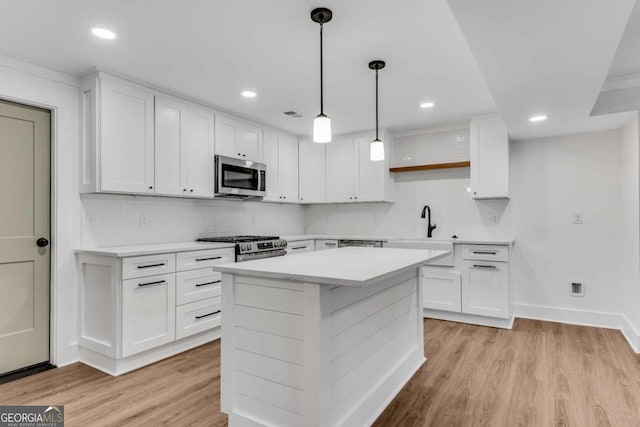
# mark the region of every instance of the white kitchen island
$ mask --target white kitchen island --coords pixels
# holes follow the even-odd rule
[[[230,426],[366,426],[372,423],[424,362],[422,300],[417,268],[424,263],[448,255],[448,251],[430,250],[346,247],[336,249],[216,266],[222,273],[222,311],[221,410],[228,414]]]

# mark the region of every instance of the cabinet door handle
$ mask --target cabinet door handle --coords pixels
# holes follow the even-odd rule
[[[195,286],[198,287],[214,284],[222,282],[220,281],[222,280],[219,280],[215,281],[203,283],[196,284]]]
[[[495,251],[472,251],[474,255],[475,254],[482,254],[491,255],[495,255],[498,253]]]
[[[161,281],[157,281],[145,283],[139,283],[138,286],[141,287],[153,285],[166,283],[166,281],[164,280],[159,280]]]
[[[495,269],[498,267],[491,265],[475,265],[474,263],[473,267],[476,268],[486,268]]]
[[[218,256],[216,257],[200,258],[196,258],[195,260],[196,262],[212,260],[221,259],[222,257],[223,256]]]
[[[307,247],[305,246],[300,246],[296,247],[291,247],[292,250],[304,249]]]
[[[157,263],[159,264],[155,264],[143,265],[137,266],[138,269],[143,269],[156,267],[165,266],[165,263]]]
[[[217,314],[221,312],[221,310],[217,310],[217,311],[210,313],[198,316],[195,316],[195,319],[200,319]]]
[[[325,243],[325,246],[336,246],[336,244],[334,243]]]

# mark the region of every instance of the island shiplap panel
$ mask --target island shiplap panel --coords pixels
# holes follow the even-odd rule
[[[304,380],[303,370],[304,358],[304,292],[302,288],[289,282],[242,276],[236,276],[233,284],[234,306],[234,339],[232,352],[234,379],[233,391],[234,395],[233,402],[237,414],[258,420],[268,425],[287,426],[298,426],[305,425],[302,416],[304,394],[303,390]]]
[[[260,420],[268,425],[282,427],[298,427],[305,426],[304,420],[301,416],[294,413],[250,397],[248,396],[236,393],[235,395],[234,412],[241,416],[245,416],[250,419],[255,419]],[[242,425],[249,425],[247,424],[239,424]]]
[[[302,415],[303,407],[302,402],[303,394],[300,390],[252,375],[246,374],[242,372],[237,372],[236,377],[236,393],[256,399],[279,408],[283,408],[298,415]]]
[[[299,365],[303,364],[304,341],[297,339],[288,338],[239,327],[235,327],[235,348],[241,350],[262,355],[272,358]]]
[[[332,316],[338,311],[368,297],[381,292],[409,279],[414,275],[413,272],[407,272],[389,281],[381,281],[363,288],[344,286],[330,288],[330,297],[329,310]]]
[[[238,326],[244,328],[300,340],[304,337],[302,316],[257,308],[237,305],[235,308],[236,322],[234,326]]]
[[[347,352],[358,343],[361,339],[372,336],[399,317],[407,313],[410,309],[409,305],[414,297],[412,292],[401,299],[392,303],[369,318],[367,322],[361,322],[341,333],[333,337],[331,341],[331,362],[340,356]]]
[[[371,316],[398,300],[415,291],[415,286],[414,279],[410,279],[385,290],[384,291],[373,295],[348,306],[349,310],[341,310],[331,315],[330,322],[331,336],[333,337],[347,330],[370,316]]]
[[[303,388],[303,373],[302,366],[267,357],[263,355],[248,352],[241,350],[235,350],[235,370],[241,372],[252,375],[281,384],[302,390]]]
[[[350,409],[356,407],[359,401],[387,377],[396,368],[395,364],[404,357],[415,353],[417,328],[415,319],[418,315],[417,286],[417,277],[413,271],[411,278],[349,305],[347,309],[338,311],[331,316],[331,360],[329,366],[330,377],[331,425],[335,424],[349,414]]]

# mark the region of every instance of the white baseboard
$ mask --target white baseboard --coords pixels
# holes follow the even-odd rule
[[[423,317],[464,323],[505,329],[512,329],[514,318],[513,316],[506,319],[475,315],[457,312],[451,312],[424,308],[423,311]]]
[[[623,335],[635,353],[640,353],[640,335],[636,329],[624,314],[574,309],[570,308],[522,304],[511,304],[511,308],[512,314],[516,317],[569,324],[620,330]]]
[[[215,340],[220,338],[221,331],[219,327],[211,330],[201,332],[198,334],[169,343],[156,348],[121,359],[114,359],[86,348],[80,347],[80,362],[113,376],[118,376],[164,359]]]

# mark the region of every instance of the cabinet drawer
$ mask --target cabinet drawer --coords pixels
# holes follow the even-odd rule
[[[176,269],[178,271],[190,270],[214,266],[218,264],[231,263],[235,261],[235,248],[226,248],[224,249],[200,250],[199,251],[181,252],[177,254]]]
[[[287,254],[293,254],[314,251],[314,240],[304,240],[301,241],[288,242],[286,250]]]
[[[122,279],[128,279],[175,272],[175,267],[176,257],[175,253],[170,253],[166,254],[159,254],[143,256],[122,258]]]
[[[183,305],[176,307],[176,339],[182,338],[213,328],[221,325],[221,298],[219,296]]]
[[[214,297],[220,296],[221,292],[221,273],[213,271],[212,267],[201,269],[178,272],[176,275],[176,304],[180,305]]]
[[[338,241],[336,240],[316,240],[315,243],[315,249],[316,251],[329,249],[333,249],[338,247]]]
[[[480,245],[462,245],[462,258],[465,260],[493,261],[508,262],[508,246]]]

